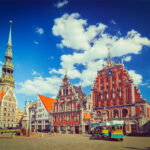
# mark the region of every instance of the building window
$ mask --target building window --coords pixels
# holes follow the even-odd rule
[[[4,116],[6,116],[6,113],[4,113]]]
[[[63,111],[64,109],[64,104],[61,104],[60,107],[60,111]]]
[[[128,110],[127,109],[123,109],[122,112],[122,117],[127,117],[128,115]]]
[[[67,111],[71,111],[71,103],[69,103],[71,102],[67,103]]]
[[[49,120],[45,120],[45,123],[49,123]]]
[[[42,114],[40,114],[39,113],[38,118],[41,118],[42,116]]]
[[[112,92],[112,97],[114,100],[115,96],[115,89],[113,87]]]
[[[60,116],[60,120],[62,123],[63,119],[63,115]]]
[[[4,108],[4,112],[5,111],[8,109]]]
[[[130,102],[129,101],[129,89],[130,88],[126,87],[126,103]]]
[[[113,112],[113,117],[115,118],[119,118],[119,112],[116,108]]]
[[[76,110],[76,103],[74,101],[73,106],[73,110]]]
[[[118,98],[121,98],[121,87],[119,87],[118,90]]]
[[[58,117],[54,116],[54,122],[57,122],[57,118]]]
[[[66,95],[68,95],[68,89],[66,89]]]
[[[65,95],[65,90],[63,90],[63,95]]]
[[[78,114],[75,114],[74,119],[74,121],[78,121]]]
[[[101,112],[99,110],[97,113],[97,117],[100,118],[101,116]]]
[[[68,114],[67,117],[67,121],[70,121],[70,114]]]

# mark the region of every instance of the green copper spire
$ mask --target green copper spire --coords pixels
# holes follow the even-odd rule
[[[0,85],[2,85],[10,87],[14,87],[14,80],[13,75],[14,69],[12,61],[13,56],[12,54],[12,50],[11,35],[11,25],[12,21],[10,19],[9,23],[10,21],[10,29],[8,41],[7,45],[7,49],[5,55],[5,61],[2,68],[2,75]]]
[[[8,43],[7,45],[12,46],[11,35],[11,28],[12,20],[8,21],[10,22],[10,30],[9,34]]]
[[[5,56],[5,57],[9,57],[12,58],[12,47],[11,34],[11,28],[12,20],[8,21],[10,22],[10,28],[8,41],[7,46],[7,50]]]

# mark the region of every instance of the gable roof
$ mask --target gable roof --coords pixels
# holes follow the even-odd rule
[[[84,113],[84,119],[90,119],[90,114],[88,113]]]
[[[51,111],[51,110],[54,105],[55,99],[51,98],[38,94],[38,95],[41,100],[47,111]]]
[[[5,93],[0,93],[0,99],[2,99],[6,93],[4,92]]]

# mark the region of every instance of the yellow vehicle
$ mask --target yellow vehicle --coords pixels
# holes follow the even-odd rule
[[[100,123],[92,123],[91,125],[92,129],[94,129],[92,133],[92,138],[104,138],[112,140],[112,139],[123,140],[124,136],[123,132],[124,122],[121,120],[114,120],[110,122]]]
[[[109,134],[109,138],[112,139],[123,140],[124,136],[123,130],[124,126],[124,122],[121,120],[113,120],[111,123]]]

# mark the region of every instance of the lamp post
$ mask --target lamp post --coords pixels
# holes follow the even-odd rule
[[[29,117],[28,130],[28,137],[30,137],[30,120],[31,116],[30,118],[32,108],[29,108]]]

